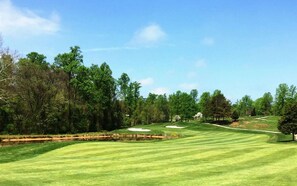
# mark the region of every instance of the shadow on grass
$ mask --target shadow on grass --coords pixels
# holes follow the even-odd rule
[[[22,160],[32,158],[37,156],[48,152],[54,150],[79,143],[83,143],[84,142],[76,141],[69,141],[65,142],[51,142],[37,143],[23,144],[19,145],[11,146],[0,147],[0,165],[1,163],[5,163],[12,162]]]
[[[211,120],[213,121],[209,121],[209,123],[221,125],[225,125],[224,126],[232,124],[232,121],[227,120],[223,120],[215,121]]]
[[[284,143],[293,143],[297,144],[297,141],[292,140],[292,136],[291,135],[287,135],[283,134],[279,133],[281,134],[276,134],[272,136],[271,137],[271,142]]]
[[[297,141],[289,140],[280,140],[277,142],[284,143],[292,143],[290,142],[294,143]]]

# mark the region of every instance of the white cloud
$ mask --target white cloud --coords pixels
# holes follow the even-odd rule
[[[143,45],[148,46],[153,45],[159,42],[165,38],[166,36],[166,34],[159,25],[155,24],[151,24],[141,29],[135,33],[130,43],[133,45]]]
[[[195,67],[200,68],[208,66],[207,65],[207,64],[205,59],[198,59],[195,63]]]
[[[215,43],[215,39],[211,37],[206,37],[202,39],[201,43],[206,46],[213,46]]]
[[[198,87],[199,86],[195,83],[182,83],[181,85],[180,83],[180,88],[185,89],[183,90],[188,90],[197,89]]]
[[[187,76],[189,79],[192,79],[197,77],[197,73],[192,71],[188,73]]]
[[[159,25],[155,24],[151,24],[141,29],[136,32],[131,40],[127,44],[123,46],[107,47],[101,47],[85,49],[84,52],[91,52],[106,51],[110,51],[129,50],[136,50],[140,48],[138,47],[150,47],[156,45],[166,37],[166,34]]]
[[[140,80],[139,79],[139,83],[143,86],[145,86],[152,85],[154,83],[154,79],[150,77]]]
[[[160,95],[167,94],[169,93],[169,89],[165,87],[160,87],[155,89],[154,89],[151,91],[152,93]]]
[[[25,34],[35,35],[34,34],[40,35],[41,34],[53,34],[59,31],[60,27],[60,21],[59,17],[56,13],[52,13],[48,18],[42,17],[30,10],[21,8],[14,6],[10,0],[0,0],[0,31],[3,35],[22,36]]]

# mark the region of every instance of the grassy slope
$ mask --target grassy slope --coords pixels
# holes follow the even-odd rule
[[[267,143],[269,136],[265,134],[233,131],[202,124],[189,124],[186,129],[167,129],[162,125],[150,125],[144,127],[167,132],[171,134],[182,134],[183,138],[172,140],[156,142],[90,142],[76,144],[53,150],[33,158],[1,164],[0,185],[38,185],[42,184],[57,185],[261,185],[296,185],[297,179],[296,175],[297,167],[295,163],[297,156],[297,147],[295,143]]]
[[[271,116],[261,117],[258,116],[254,117],[241,117],[239,120],[239,122],[234,122],[236,123],[231,124],[231,127],[240,128],[251,129],[255,129],[273,131],[278,131],[277,126],[279,118],[278,116]]]

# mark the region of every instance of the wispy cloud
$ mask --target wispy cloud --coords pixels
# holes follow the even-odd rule
[[[205,59],[198,59],[195,63],[195,67],[200,68],[208,66],[207,65],[207,64]]]
[[[106,51],[110,51],[129,50],[135,50],[140,49],[143,47],[149,47],[154,46],[164,39],[166,36],[166,34],[158,24],[151,24],[147,26],[143,28],[142,28],[136,32],[130,41],[122,46],[106,47],[101,47],[85,49],[84,52],[89,52]]]
[[[195,83],[183,83],[179,85],[180,87],[181,88],[185,90],[190,90],[199,88],[197,87],[199,86]]]
[[[188,71],[187,77],[190,79],[196,78],[197,77],[197,73],[193,71],[189,72]]]
[[[161,95],[166,94],[168,94],[170,90],[168,88],[164,87],[158,87],[160,88],[153,89],[151,92],[155,94]]]
[[[211,37],[206,37],[202,39],[201,43],[206,46],[213,46],[215,43],[215,39]]]
[[[60,29],[60,18],[56,13],[52,13],[48,18],[43,17],[28,9],[17,7],[9,0],[0,0],[0,30],[3,35],[18,36],[22,36],[25,34],[29,35],[52,34],[57,33]]]
[[[136,32],[130,42],[130,44],[135,45],[140,45],[149,46],[154,45],[158,43],[163,40],[166,36],[167,35],[163,30],[158,24],[151,24],[147,26],[143,28],[142,28]]]
[[[125,50],[136,50],[139,48],[133,47],[128,47],[124,46],[126,47],[105,47],[91,48],[83,50],[85,52],[90,52],[105,51],[110,51]]]
[[[139,80],[139,82],[142,86],[146,86],[151,85],[154,83],[154,79],[151,77],[147,77],[149,78],[144,78],[146,79]]]

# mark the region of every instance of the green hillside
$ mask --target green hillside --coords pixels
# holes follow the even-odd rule
[[[280,117],[276,116],[267,116],[263,117],[257,116],[253,116],[255,117],[241,117],[238,122],[233,122],[231,125],[231,127],[239,128],[252,129],[263,130],[274,131],[278,131],[277,127],[278,121]]]

